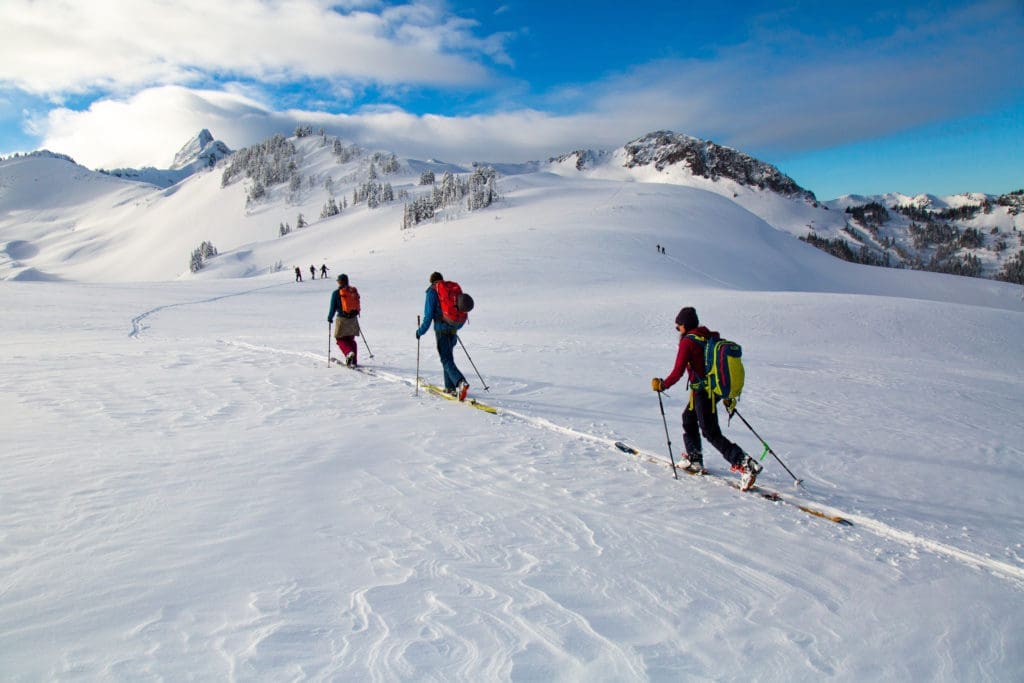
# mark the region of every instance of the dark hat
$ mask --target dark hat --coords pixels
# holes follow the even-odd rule
[[[336,278],[339,284],[346,286],[350,283],[347,274],[339,274]]]
[[[434,283],[439,281],[443,281],[443,275],[439,272],[434,271],[430,276],[429,282]]]
[[[692,330],[700,325],[696,309],[692,307],[684,307],[679,312],[676,317],[675,321],[677,325],[681,325],[686,330]]]

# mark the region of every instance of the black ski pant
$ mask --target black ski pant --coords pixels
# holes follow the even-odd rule
[[[710,397],[703,391],[692,391],[692,400],[682,414],[682,422],[684,437],[684,444],[687,455],[702,454],[701,434],[716,448],[731,465],[737,465],[741,463],[745,454],[741,447],[724,437],[719,424],[717,412],[713,410],[714,405]]]

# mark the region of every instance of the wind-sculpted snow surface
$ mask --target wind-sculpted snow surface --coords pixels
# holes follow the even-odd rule
[[[1004,373],[990,370],[988,357],[1021,331],[1021,313],[875,297],[691,290],[710,319],[745,342],[749,380],[744,412],[807,483],[803,495],[852,515],[855,527],[844,527],[694,477],[673,480],[667,470],[609,447],[625,436],[654,454],[665,450],[664,431],[646,376],[664,374],[674,354],[670,300],[609,320],[604,306],[553,303],[546,319],[534,313],[541,288],[562,290],[583,276],[599,279],[601,269],[524,278],[519,297],[502,298],[471,265],[464,266],[480,304],[462,337],[492,388],[485,398],[503,411],[495,417],[415,392],[416,356],[412,331],[425,286],[402,254],[387,261],[360,256],[363,325],[376,358],[361,358],[370,374],[327,366],[324,321],[330,284],[294,283],[287,278],[165,285],[4,284],[6,354],[0,364],[5,436],[0,525],[0,670],[16,679],[609,680],[1008,680],[1021,670],[1021,519],[1020,425],[1009,417],[1023,394],[1021,359],[1011,353]],[[440,369],[430,344],[422,345],[420,374],[435,382]],[[762,483],[788,493],[788,477],[769,461]],[[683,393],[666,396],[675,448]],[[633,352],[621,355],[621,326],[633,330]],[[757,444],[734,425],[727,432],[755,453]],[[436,258],[433,241],[421,237],[418,257]],[[643,286],[629,295],[656,302],[656,288]],[[724,474],[724,461],[709,453],[709,467]],[[951,549],[992,563],[963,562]]]
[[[104,230],[101,212],[89,218],[93,239],[19,235],[8,256],[36,259],[16,269],[83,281],[0,282],[4,352],[0,357],[0,672],[10,680],[540,680],[623,681],[1017,680],[1024,669],[1022,423],[1024,310],[1019,289],[1003,283],[854,266],[798,243],[723,197],[690,187],[533,174],[506,178],[502,200],[487,209],[399,231],[395,211],[355,209],[282,238],[247,238],[246,226],[227,222],[233,187],[209,196],[200,177],[165,199],[159,225]],[[684,389],[668,391],[664,424],[649,379],[669,373],[677,349],[674,315],[683,304],[696,306],[704,323],[743,345],[747,379],[740,410],[806,484],[801,491],[770,457],[758,484],[850,518],[845,527],[696,476],[673,479],[666,466],[613,448],[618,439],[667,461],[666,428],[678,458]],[[458,280],[476,302],[457,358],[477,397],[499,409],[491,415],[415,390],[416,380],[441,381],[433,335],[413,338],[431,271]],[[295,283],[288,267],[312,263],[346,274],[361,293],[360,373],[327,362],[336,349],[326,319],[333,279]],[[169,271],[179,242],[192,250],[220,218],[228,223],[218,257],[189,281],[96,283],[96,273]],[[754,455],[762,446],[735,420],[725,433]],[[705,445],[705,464],[729,478],[725,461]]]

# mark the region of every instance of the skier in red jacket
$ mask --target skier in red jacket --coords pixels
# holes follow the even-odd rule
[[[727,439],[722,433],[714,403],[706,391],[693,387],[705,378],[704,351],[702,345],[688,335],[692,333],[706,339],[717,334],[700,325],[696,310],[692,307],[684,307],[679,312],[675,320],[680,339],[675,364],[670,374],[663,379],[657,377],[652,379],[652,389],[659,392],[667,390],[680,380],[684,371],[688,371],[688,383],[691,388],[689,401],[682,414],[682,422],[688,469],[694,472],[704,473],[701,434],[716,448],[731,465],[731,470],[741,474],[741,488],[746,490],[752,487],[762,466],[745,453],[741,447]],[[726,400],[726,409],[732,409],[730,403]]]

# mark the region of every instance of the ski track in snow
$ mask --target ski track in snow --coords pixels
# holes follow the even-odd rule
[[[313,191],[297,206],[280,197],[242,217],[243,182],[224,188],[212,173],[140,201],[154,209],[111,213],[105,201],[73,211],[66,228],[91,227],[44,249],[15,241],[13,255],[35,261],[19,277],[58,283],[9,283],[4,333],[5,486],[0,487],[0,678],[16,680],[772,680],[1018,680],[1024,668],[1021,621],[1020,467],[1021,322],[978,307],[1019,313],[1019,291],[1004,284],[848,265],[779,234],[734,196],[659,183],[547,175],[542,171],[504,179],[506,195],[487,212],[446,211],[440,223],[396,231],[399,208],[350,212],[282,239],[261,239],[272,213],[320,209]],[[716,328],[750,341],[749,401],[786,461],[794,453],[810,486],[797,492],[774,466],[761,483],[779,486],[786,505],[740,495],[721,477],[673,482],[654,398],[638,379],[665,368],[676,348],[672,313],[694,303]],[[472,286],[494,366],[496,417],[413,394],[412,304],[437,266]],[[313,254],[359,277],[373,330],[387,329],[387,346],[361,377],[322,365],[328,282],[296,286],[270,264],[300,263]],[[181,277],[182,255],[209,237],[234,245],[205,272]],[[843,516],[857,526],[830,525],[787,508],[802,497]],[[336,168],[329,149],[299,140],[313,173]],[[612,449],[615,437],[650,448],[635,457]],[[343,183],[355,183],[363,172],[351,166]],[[34,232],[62,230],[35,220]]]
[[[791,504],[810,506],[830,515],[845,518],[864,531],[868,530],[880,537],[897,542],[912,549],[921,549],[950,558],[973,568],[987,571],[1009,580],[1019,588],[1024,588],[1024,567],[1018,567],[937,541],[906,532],[866,516],[848,513],[817,501],[807,500],[787,492],[780,492]],[[559,425],[544,418],[524,414],[489,402],[499,410],[499,415],[514,419],[540,429],[561,434],[568,437],[589,441],[607,448],[614,449],[615,439],[609,439]],[[288,350],[221,339],[220,343],[260,353],[269,353],[325,363],[325,358],[312,352]],[[415,387],[417,380],[374,368],[369,370],[372,375],[387,381]],[[639,456],[652,460],[657,460],[670,469],[671,464],[661,456],[639,449]],[[709,478],[708,482],[723,485],[728,485],[723,481]],[[132,320],[139,320],[147,314]]]
[[[326,521],[322,532],[355,563],[353,587],[334,602],[330,587],[287,575],[271,577],[217,623],[206,622],[210,642],[204,646],[192,636],[204,626],[204,615],[164,607],[136,626],[129,640],[166,649],[175,646],[186,659],[204,647],[224,660],[229,680],[243,679],[257,670],[281,679],[324,678],[355,670],[367,671],[367,680],[506,679],[643,680],[659,669],[657,655],[641,646],[646,632],[679,629],[661,613],[644,611],[625,621],[608,612],[623,598],[645,590],[634,575],[611,577],[587,565],[623,543],[613,525],[603,523],[600,509],[577,514],[563,508],[557,516],[541,512],[527,524],[507,528],[514,542],[495,545],[488,533],[501,524],[499,512],[517,504],[544,511],[539,501],[570,494],[563,480],[538,481],[531,457],[548,448],[520,425],[564,437],[565,450],[605,459],[615,440],[502,406],[501,396],[483,398],[500,411],[492,417],[471,409],[465,419],[495,420],[495,431],[526,456],[521,464],[482,469],[456,458],[442,456],[395,474],[399,481],[386,485],[377,477],[350,490],[359,505],[378,510],[380,489],[415,490],[426,498],[447,501],[485,490],[496,512],[478,508],[434,506],[434,515],[422,526],[401,511],[377,517],[381,532],[348,540],[336,533],[336,522]],[[731,573],[767,600],[791,600],[792,593],[808,597],[808,618],[828,620],[843,609],[844,589],[771,564],[766,558],[746,553],[731,539],[715,539],[715,530],[699,520],[686,531],[702,540],[686,547],[721,572]],[[864,515],[851,514],[781,491],[791,503],[803,502],[854,522],[855,528],[833,526],[833,542],[853,534],[870,534],[908,549],[907,558],[922,550],[1009,581],[1017,590],[1024,588],[1024,569],[899,529]],[[741,591],[708,597],[699,578],[682,575],[672,588],[685,607],[719,614],[715,633],[724,642],[742,641],[742,635],[724,624],[746,625],[755,602]],[[810,626],[804,631],[794,625],[786,635],[806,660],[802,665],[826,679],[841,672],[829,654],[840,635]],[[325,353],[248,343],[221,334],[212,343],[283,368],[303,363],[324,369]],[[728,485],[716,477],[690,483],[685,475],[683,487],[705,505],[734,515],[736,491],[713,497],[708,493]],[[364,385],[385,382],[405,387],[411,397],[417,379],[382,367],[364,366],[349,379]],[[132,339],[141,340],[149,327],[141,322],[155,312],[173,307],[203,304],[249,293],[238,293],[159,307],[132,318]],[[656,543],[667,522],[637,516],[630,532]],[[614,458],[633,463],[625,472],[636,472],[647,460],[669,468],[667,456],[640,449],[638,457],[615,451]],[[784,679],[786,667],[767,653],[759,653],[764,678]],[[277,372],[269,381],[284,394],[274,410],[287,412],[291,395],[304,389],[283,384]],[[696,671],[715,668],[707,653],[688,652]],[[899,566],[899,551],[875,547],[886,565]],[[104,674],[117,677],[141,672],[109,668]],[[424,447],[431,453],[444,452],[436,437]],[[938,666],[937,671],[954,672],[957,666],[951,661]],[[779,503],[766,516],[790,513]],[[852,549],[870,561],[870,547]],[[466,409],[437,402],[439,411]],[[392,548],[377,539],[401,539]],[[72,660],[86,658],[85,653],[71,652]]]
[[[243,296],[263,290],[283,287],[288,283],[278,283],[272,285],[251,289],[201,300],[175,303],[156,307],[138,315],[131,319],[129,337],[137,339],[145,328],[143,321],[150,316],[162,311],[174,308],[209,303],[239,296]]]

